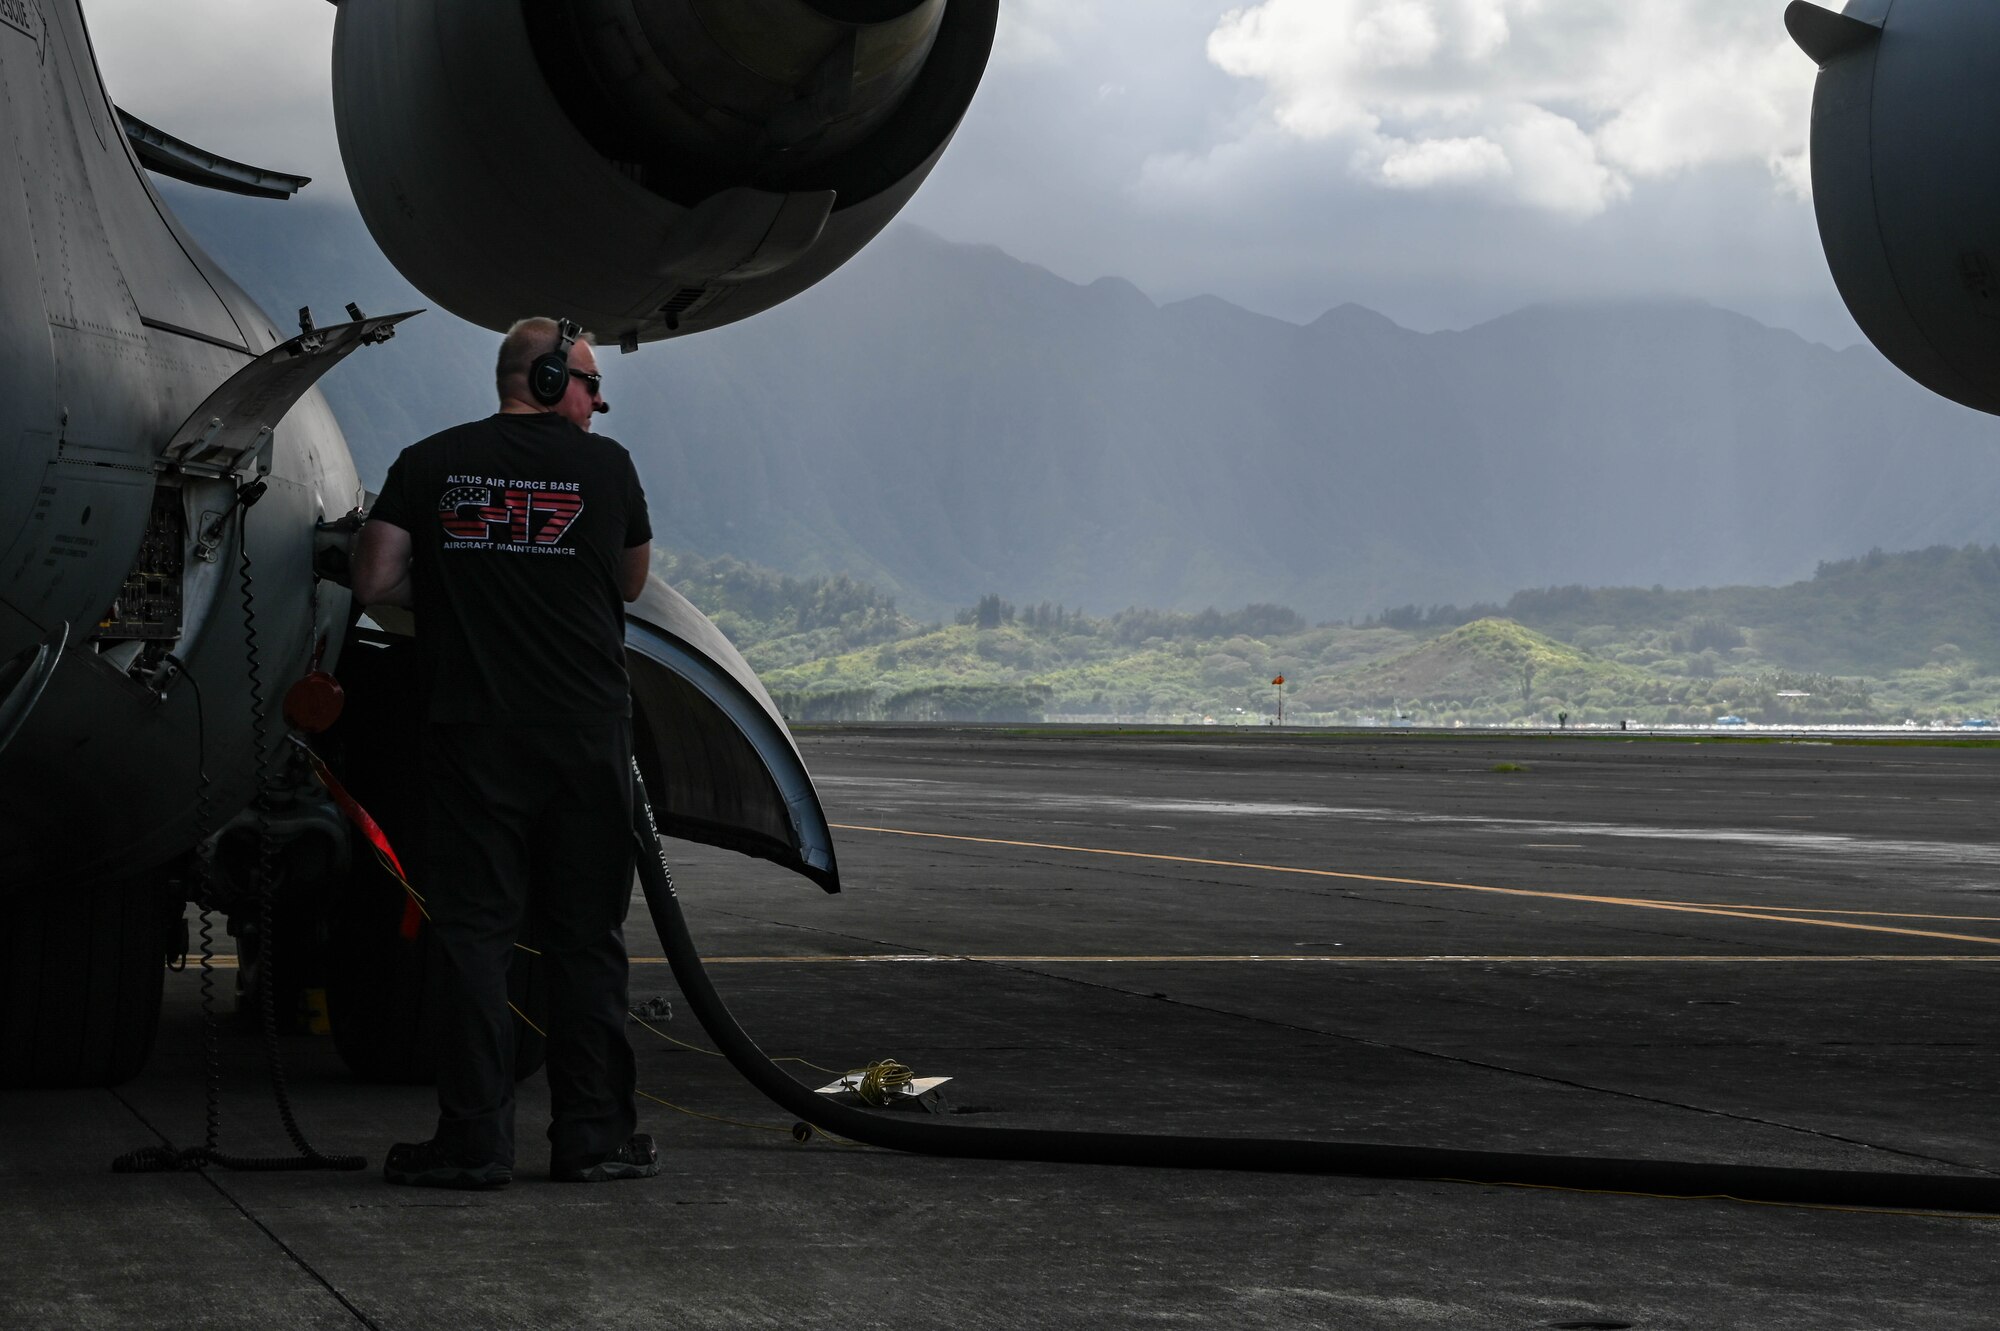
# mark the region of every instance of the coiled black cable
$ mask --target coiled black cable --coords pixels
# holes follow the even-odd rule
[[[260,816],[257,879],[259,905],[260,975],[259,991],[261,1024],[273,1094],[280,1122],[298,1155],[291,1157],[242,1157],[215,1155],[211,1158],[229,1168],[248,1171],[273,1171],[318,1169],[348,1171],[366,1169],[366,1159],[358,1155],[325,1155],[306,1139],[297,1121],[289,1095],[285,1065],[280,1049],[276,1010],[276,942],[273,924],[274,846],[268,827]]]
[[[902,1151],[951,1157],[1342,1175],[1830,1206],[2000,1213],[2000,1178],[1738,1165],[1666,1160],[1573,1156],[1350,1142],[1002,1128],[939,1123],[854,1109],[805,1086],[776,1066],[734,1020],[708,978],[680,908],[636,762],[634,829],[639,842],[638,869],[647,904],[675,977],[691,1009],[718,1049],[755,1087],[797,1118],[860,1143]]]
[[[361,1170],[367,1161],[359,1155],[326,1156],[311,1145],[301,1132],[289,1097],[285,1069],[280,1050],[276,1014],[276,943],[273,925],[274,841],[263,813],[269,792],[269,719],[263,684],[246,509],[262,494],[262,481],[239,492],[239,570],[245,629],[245,654],[250,697],[254,755],[260,773],[257,823],[258,845],[255,889],[258,895],[259,919],[261,1021],[272,1089],[281,1123],[298,1154],[293,1157],[238,1157],[211,1153],[212,1160],[232,1169],[258,1171],[304,1169]]]
[[[212,910],[204,909],[199,912],[199,935],[202,959],[199,984],[203,1021],[202,1035],[205,1079],[205,1150],[210,1156],[219,1151],[221,1126],[219,1021],[215,1008],[214,977],[214,918]]]
[[[216,818],[212,793],[213,780],[206,766],[206,736],[205,703],[198,679],[182,658],[168,652],[165,659],[192,690],[196,714],[196,733],[197,782],[195,802],[195,819],[190,860],[196,869],[193,899],[203,900],[212,872],[212,864],[204,847],[215,829]],[[205,909],[201,914],[205,958],[211,956],[212,926]],[[187,964],[185,945],[178,965],[169,964],[169,971],[184,972]]]
[[[205,907],[198,912],[200,953],[199,988],[203,1025],[205,1146],[182,1150],[167,1144],[154,1144],[117,1156],[112,1163],[113,1172],[164,1172],[197,1168],[217,1151],[220,1135],[220,1064],[214,1005],[214,927],[212,911]],[[205,702],[197,678],[182,659],[171,654],[167,657],[192,690],[196,709],[197,783],[193,862],[198,868],[193,897],[199,902],[207,897],[212,866],[202,847],[214,830],[215,820],[211,776],[206,766]],[[186,970],[185,954],[178,969]]]
[[[203,959],[201,982],[207,1086],[205,1145],[178,1150],[166,1144],[139,1149],[114,1159],[111,1169],[121,1173],[198,1169],[210,1164],[249,1173],[306,1170],[365,1170],[366,1159],[358,1155],[325,1155],[304,1137],[291,1103],[277,1029],[273,916],[274,840],[263,812],[270,793],[268,778],[269,723],[263,683],[251,560],[247,536],[247,511],[265,491],[263,481],[237,490],[239,568],[255,764],[259,775],[256,802],[258,843],[254,886],[258,899],[259,982],[260,1016],[268,1069],[280,1122],[297,1153],[293,1156],[239,1156],[220,1151],[219,1063],[213,995],[212,928],[208,911],[201,912]],[[205,749],[202,761],[202,796],[206,795]]]

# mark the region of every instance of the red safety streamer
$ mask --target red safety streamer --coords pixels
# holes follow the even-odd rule
[[[362,805],[348,792],[322,760],[303,742],[294,737],[293,741],[304,753],[318,778],[340,810],[369,842],[406,891],[405,906],[399,929],[400,937],[413,942],[419,933],[423,917],[422,905],[385,833]]]

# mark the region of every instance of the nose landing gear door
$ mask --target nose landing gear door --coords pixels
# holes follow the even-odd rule
[[[635,749],[663,833],[767,859],[798,872],[831,893],[839,891],[839,876],[829,827],[811,779],[777,707],[741,655],[700,610],[656,578],[627,615],[626,645],[635,709]]]

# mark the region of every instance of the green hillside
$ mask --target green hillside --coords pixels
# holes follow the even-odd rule
[[[1489,616],[1506,617],[1563,641],[1598,648],[1614,645],[1634,663],[1653,665],[1675,658],[1749,647],[1757,658],[1791,669],[1874,675],[1921,668],[1938,658],[1954,660],[1985,673],[2000,672],[2000,547],[1938,546],[1897,555],[1875,550],[1859,558],[1821,563],[1812,579],[1786,586],[1674,590],[1661,588],[1564,586],[1518,592],[1502,605],[1403,607],[1384,612],[1371,621],[1392,627],[1435,631]]]
[[[1430,724],[1536,724],[1699,723],[1730,715],[1769,723],[1848,724],[1948,721],[2000,712],[2000,550],[1969,546],[1824,563],[1814,579],[1787,587],[1694,590],[1557,588],[1519,592],[1503,606],[1397,608],[1356,624],[1309,625],[1287,608],[1267,604],[1192,613],[1131,609],[1101,619],[1048,603],[1021,608],[990,594],[944,623],[915,623],[875,588],[842,576],[798,579],[736,561],[662,555],[658,568],[738,642],[789,715],[799,720],[1116,718],[1246,723],[1275,717],[1282,673],[1287,721],[1310,725],[1412,720]]]
[[[1400,708],[1489,714],[1495,712],[1614,710],[1640,704],[1677,708],[1699,700],[1687,681],[1606,660],[1505,619],[1484,618],[1448,632],[1402,655],[1358,670],[1336,671],[1313,678],[1300,699],[1321,710]]]

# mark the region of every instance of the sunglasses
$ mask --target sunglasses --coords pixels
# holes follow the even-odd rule
[[[585,372],[571,367],[568,371],[569,376],[583,383],[593,397],[599,396],[601,392],[602,374]]]

